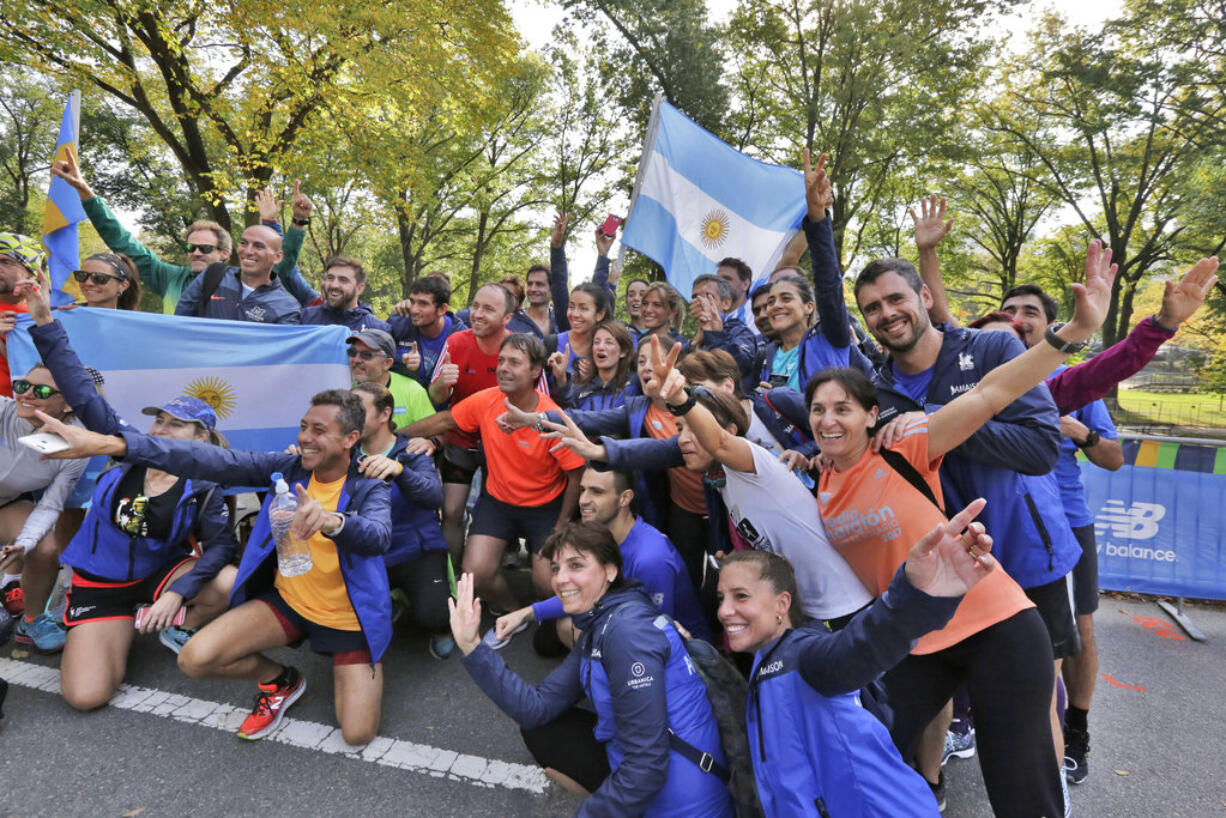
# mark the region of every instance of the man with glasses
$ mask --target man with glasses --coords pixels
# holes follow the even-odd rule
[[[380,329],[365,329],[347,338],[350,373],[355,384],[365,382],[375,383],[389,390],[395,401],[392,418],[392,422],[397,429],[433,414],[434,408],[424,387],[413,379],[391,371],[396,349],[396,343],[390,334]]]
[[[37,239],[14,233],[0,233],[0,396],[12,397],[12,391],[7,356],[6,335],[16,324],[17,314],[27,312],[23,297],[14,292],[18,282],[34,278],[36,271],[45,266],[45,255]]]
[[[110,251],[128,255],[136,264],[143,285],[163,297],[163,313],[172,314],[188,284],[211,264],[226,262],[230,257],[232,246],[231,236],[219,223],[207,220],[194,221],[184,232],[187,265],[176,265],[161,260],[126,231],[108,207],[83,178],[74,153],[70,148],[67,159],[53,163],[52,173],[63,179],[79,193],[85,213]],[[297,258],[309,223],[312,204],[295,183],[292,205],[293,224],[285,235],[284,257],[274,269],[285,288],[303,306],[320,297],[297,271]],[[280,233],[279,217],[280,205],[268,188],[256,198],[262,222]]]
[[[238,267],[223,267],[219,264],[211,265],[185,288],[175,309],[175,315],[278,324],[300,324],[301,310],[298,301],[285,290],[274,268],[284,257],[281,237],[268,226],[258,225],[244,229],[238,248]]]

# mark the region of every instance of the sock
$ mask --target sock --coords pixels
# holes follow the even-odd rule
[[[1084,732],[1088,730],[1088,710],[1069,705],[1065,713],[1066,726],[1073,729],[1080,730]]]
[[[297,670],[291,666],[283,666],[282,670],[278,676],[268,682],[265,682],[266,685],[275,685],[279,687],[287,686],[295,682],[297,678]]]

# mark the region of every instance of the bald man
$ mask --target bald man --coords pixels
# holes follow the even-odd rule
[[[174,313],[181,315],[269,323],[300,324],[300,309],[298,301],[284,289],[274,270],[275,265],[282,259],[281,238],[273,229],[260,225],[245,228],[237,249],[238,267],[211,264],[185,288]]]

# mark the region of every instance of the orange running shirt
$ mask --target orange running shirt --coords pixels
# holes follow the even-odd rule
[[[333,541],[321,533],[317,533],[308,541],[313,565],[310,570],[299,576],[288,578],[276,573],[274,585],[288,605],[299,614],[314,623],[338,630],[359,631],[361,627],[348,595],[346,584],[340,569],[337,547]],[[312,475],[307,488],[308,495],[319,502],[325,511],[336,511],[345,482],[345,477],[329,483],[319,483]]]
[[[478,392],[451,407],[452,416],[461,431],[480,434],[486,460],[486,488],[493,497],[508,504],[533,507],[545,505],[564,491],[567,484],[566,471],[584,467],[585,461],[565,447],[554,453],[549,450],[557,441],[542,439],[536,429],[524,428],[507,435],[496,425],[496,419],[505,412],[504,400],[506,396],[499,388],[495,387]],[[538,397],[536,412],[559,411],[558,405],[547,395],[536,393]]]
[[[683,466],[670,468],[667,471],[670,484],[670,499],[677,506],[689,512],[703,515],[707,514],[707,510],[702,481],[702,475]],[[644,427],[649,437],[657,440],[674,438],[679,434],[675,417],[665,409],[657,407],[653,403],[647,410],[644,421]]]
[[[878,596],[886,590],[900,564],[904,563],[912,546],[947,518],[879,455],[869,450],[853,467],[844,472],[824,471],[819,482],[819,500],[822,519],[832,546],[846,560],[868,590]],[[916,654],[932,653],[954,644],[1033,605],[1015,581],[999,566],[966,595],[947,626],[921,638],[912,652]],[[928,417],[910,422],[892,449],[902,454],[924,479],[937,499],[943,501],[938,472],[940,458],[931,462],[928,455]]]

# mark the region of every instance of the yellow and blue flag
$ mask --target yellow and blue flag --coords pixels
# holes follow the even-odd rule
[[[52,175],[43,217],[43,244],[47,251],[53,304],[71,303],[74,299],[62,290],[71,273],[79,267],[78,224],[87,218],[78,194],[67,182],[57,176]],[[80,90],[75,90],[70,93],[63,115],[53,161],[66,161],[69,149],[78,156],[80,104]]]

